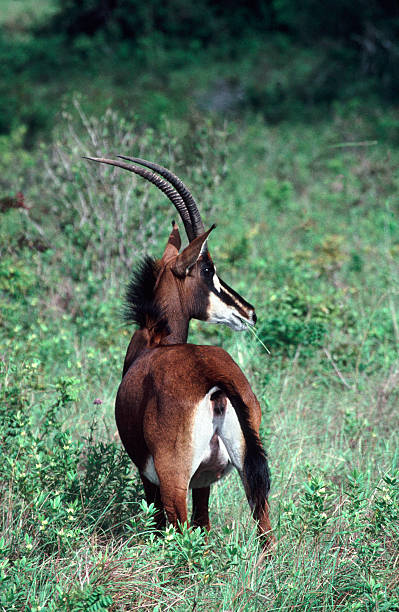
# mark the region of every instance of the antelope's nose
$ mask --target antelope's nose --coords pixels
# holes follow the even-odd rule
[[[255,325],[257,321],[257,317],[255,313],[255,311],[252,311],[250,318],[251,323],[254,325]]]

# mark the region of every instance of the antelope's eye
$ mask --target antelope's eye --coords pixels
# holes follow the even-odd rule
[[[213,273],[213,269],[208,266],[203,268],[203,273],[207,276],[211,276]]]

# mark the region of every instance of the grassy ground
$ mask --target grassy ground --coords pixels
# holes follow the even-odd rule
[[[285,124],[272,128],[253,115],[234,123],[197,119],[190,124],[165,122],[158,133],[108,111],[100,120],[85,116],[77,101],[73,113],[64,117],[49,146],[23,155],[8,153],[2,158],[2,179],[12,189],[22,188],[30,211],[11,209],[1,214],[0,238],[1,448],[0,604],[3,610],[340,610],[398,610],[398,380],[398,299],[399,229],[397,201],[398,155],[394,115],[382,111],[345,113],[339,108],[318,125]],[[198,531],[154,537],[150,510],[142,500],[141,487],[117,439],[112,408],[130,330],[123,328],[119,314],[124,287],[133,264],[144,251],[159,256],[175,214],[166,199],[151,186],[117,171],[86,165],[80,155],[115,151],[141,155],[175,169],[193,189],[206,224],[219,223],[209,245],[221,276],[257,307],[257,337],[193,321],[190,338],[195,342],[223,345],[246,372],[263,406],[262,436],[268,451],[273,478],[270,502],[278,544],[271,562],[261,561],[253,525],[240,483],[234,475],[213,488],[211,496],[212,531],[207,543]]]

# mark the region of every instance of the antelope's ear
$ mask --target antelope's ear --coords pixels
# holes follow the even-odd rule
[[[189,270],[197,261],[200,256],[207,249],[206,242],[210,233],[216,226],[214,223],[209,230],[200,236],[196,237],[178,256],[172,268],[173,273],[177,276],[182,277],[186,276]]]
[[[178,255],[179,251],[181,247],[181,240],[178,227],[174,220],[172,222],[172,231],[170,235],[162,257],[163,260],[167,260]]]

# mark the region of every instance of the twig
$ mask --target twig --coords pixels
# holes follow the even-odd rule
[[[344,386],[349,389],[353,389],[352,388],[348,383],[340,371],[333,359],[328,349],[325,348],[323,349],[328,359],[332,365],[335,372]]]
[[[247,329],[251,330],[250,331],[262,346],[269,355],[271,354],[269,350],[263,342],[256,333],[254,329],[247,324]]]

